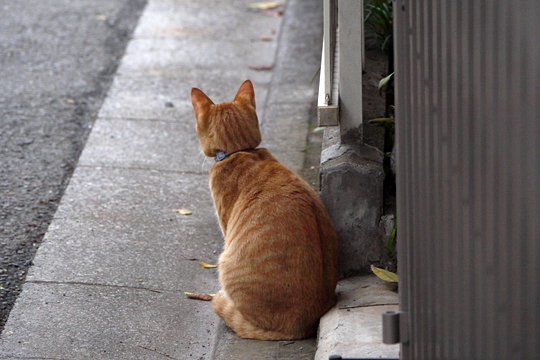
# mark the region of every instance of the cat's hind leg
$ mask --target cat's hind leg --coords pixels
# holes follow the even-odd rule
[[[237,335],[241,338],[263,340],[291,340],[296,339],[299,337],[294,337],[275,331],[266,330],[255,326],[245,319],[243,315],[238,311],[234,305],[234,303],[224,291],[220,290],[213,298],[212,303],[214,310]]]

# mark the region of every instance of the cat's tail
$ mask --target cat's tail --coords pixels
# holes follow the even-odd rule
[[[263,340],[295,340],[308,337],[312,334],[285,334],[281,332],[268,330],[257,327],[251,323],[238,311],[233,302],[223,290],[221,290],[213,298],[212,302],[214,310],[240,338]]]

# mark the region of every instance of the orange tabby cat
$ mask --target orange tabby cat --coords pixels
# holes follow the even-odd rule
[[[218,263],[219,277],[222,288],[213,299],[213,309],[240,337],[264,340],[288,340],[305,338],[315,334],[320,317],[335,304],[335,289],[337,278],[337,261],[338,243],[335,229],[315,191],[303,180],[277,161],[265,148],[256,149],[261,139],[255,107],[255,97],[252,83],[248,79],[241,86],[233,102],[214,104],[200,89],[192,88],[192,101],[196,118],[196,132],[205,155],[217,159],[210,171],[210,188],[225,241],[224,248]]]

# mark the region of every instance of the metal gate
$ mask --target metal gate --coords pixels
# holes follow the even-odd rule
[[[398,171],[398,251],[399,255],[402,359],[540,359],[540,0],[397,0],[394,7],[396,52]]]

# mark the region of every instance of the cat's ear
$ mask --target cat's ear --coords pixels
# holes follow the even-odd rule
[[[250,104],[255,108],[256,106],[255,101],[255,97],[254,88],[252,82],[249,80],[245,80],[240,87],[235,97],[234,101],[238,101],[241,100],[246,102]]]
[[[191,95],[192,103],[195,113],[196,117],[198,118],[200,113],[208,111],[209,107],[214,104],[210,98],[203,92],[200,89],[196,88],[192,88]]]

